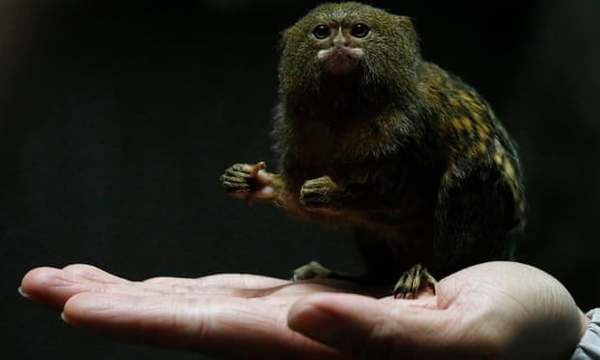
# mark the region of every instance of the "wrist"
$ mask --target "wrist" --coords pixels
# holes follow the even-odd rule
[[[592,318],[587,316],[583,311],[579,310],[580,314],[580,322],[581,326],[580,331],[580,339],[582,339],[587,331],[590,327],[591,323],[591,319]],[[590,316],[594,310],[593,310],[588,313],[589,315]]]
[[[589,311],[585,316],[581,311],[581,318],[582,335],[570,359],[573,360],[591,360],[600,358],[600,308]]]

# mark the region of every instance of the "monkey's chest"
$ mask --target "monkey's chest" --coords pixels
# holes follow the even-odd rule
[[[396,189],[402,186],[406,180],[409,170],[404,167],[400,164],[391,164],[387,165],[371,160],[355,160],[355,161],[336,159],[334,157],[306,156],[310,154],[302,154],[304,155],[287,162],[285,172],[288,182],[291,186],[290,190],[299,191],[306,182],[315,179],[326,176],[331,178],[334,183],[350,191],[364,191],[369,192],[373,197],[377,194],[385,194],[389,195]]]
[[[300,157],[287,162],[287,167],[284,172],[288,186],[288,191],[300,200],[308,185],[314,184],[316,179],[327,177],[331,180],[331,189],[323,189],[324,194],[331,190],[333,200],[331,206],[324,204],[323,208],[332,208],[343,219],[360,216],[367,222],[389,223],[391,225],[405,223],[421,216],[429,216],[437,193],[436,175],[427,168],[416,166],[410,162],[400,157],[393,157],[381,159],[369,159],[349,161],[331,159],[314,156],[304,158]]]

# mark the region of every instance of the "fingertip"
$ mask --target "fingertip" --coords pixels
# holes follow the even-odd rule
[[[129,320],[128,314],[135,312],[137,302],[137,297],[129,295],[88,292],[84,292],[71,296],[64,305],[61,317],[68,323],[72,325],[96,327],[99,328],[110,328],[117,324],[121,324]]]
[[[365,313],[369,313],[371,308],[377,304],[377,300],[360,295],[342,294],[316,294],[301,299],[293,305],[288,313],[288,327],[293,330],[316,340],[330,344],[336,344],[343,340],[339,338],[348,331],[347,326],[351,324],[358,318]]]
[[[22,281],[22,285],[24,284],[28,284],[34,282],[38,279],[43,278],[48,272],[52,272],[61,271],[57,269],[50,267],[37,267],[30,270],[23,276]]]
[[[72,296],[66,301],[63,307],[61,314],[61,318],[67,323],[72,325],[78,322],[77,319],[81,318],[81,315],[86,313],[86,307],[90,300],[90,295],[86,293],[80,293]]]
[[[65,304],[61,317],[65,323],[75,327],[92,329],[106,335],[124,339],[129,342],[136,342],[138,336],[142,339],[152,336],[147,331],[154,333],[148,324],[149,322],[147,309],[140,305],[140,299],[131,295],[84,292],[72,296]],[[160,336],[165,337],[169,336],[168,332],[162,332]]]
[[[311,310],[316,307],[318,307],[331,301],[331,299],[337,295],[333,293],[319,293],[305,296],[296,301],[291,307],[288,316],[295,316],[305,311]]]
[[[91,292],[82,292],[71,297],[67,300],[64,306],[64,312],[69,316],[75,315],[81,313],[87,313],[85,314],[107,311],[124,307],[129,305],[134,297],[129,295]]]
[[[18,289],[23,296],[29,299],[35,298],[41,293],[42,293],[49,287],[64,285],[65,281],[60,277],[61,270],[49,267],[38,267],[27,272],[24,276]]]
[[[300,300],[293,304],[288,313],[287,320],[289,329],[300,332],[305,332],[306,329],[311,327],[314,323],[323,313],[318,306],[320,300],[318,295],[312,295]]]

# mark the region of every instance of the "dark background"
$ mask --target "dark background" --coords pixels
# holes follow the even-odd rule
[[[288,277],[290,269],[311,259],[320,259],[336,268],[352,269],[359,261],[345,233],[294,220],[263,205],[251,209],[224,196],[217,180],[223,169],[234,162],[272,161],[269,133],[272,109],[276,101],[277,34],[311,8],[317,1],[230,0],[158,2],[60,1],[1,0],[0,5],[0,267],[1,274],[0,335],[2,358],[49,358],[130,359],[198,358],[199,356],[121,344],[64,325],[56,314],[22,300],[16,291],[23,273],[39,265],[63,266],[77,262],[93,264],[134,280],[163,275],[194,277],[217,272],[246,272]],[[377,5],[414,17],[422,38],[425,57],[461,76],[484,94],[519,143],[526,174],[530,213],[526,233],[519,246],[519,260],[540,267],[565,283],[583,310],[600,305],[600,283],[596,271],[600,206],[600,120],[597,115],[600,90],[599,4],[596,0],[564,1],[494,2],[372,1]]]

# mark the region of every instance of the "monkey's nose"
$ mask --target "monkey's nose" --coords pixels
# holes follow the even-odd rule
[[[333,45],[337,47],[344,47],[348,45],[348,42],[346,37],[344,35],[341,26],[333,40]]]

